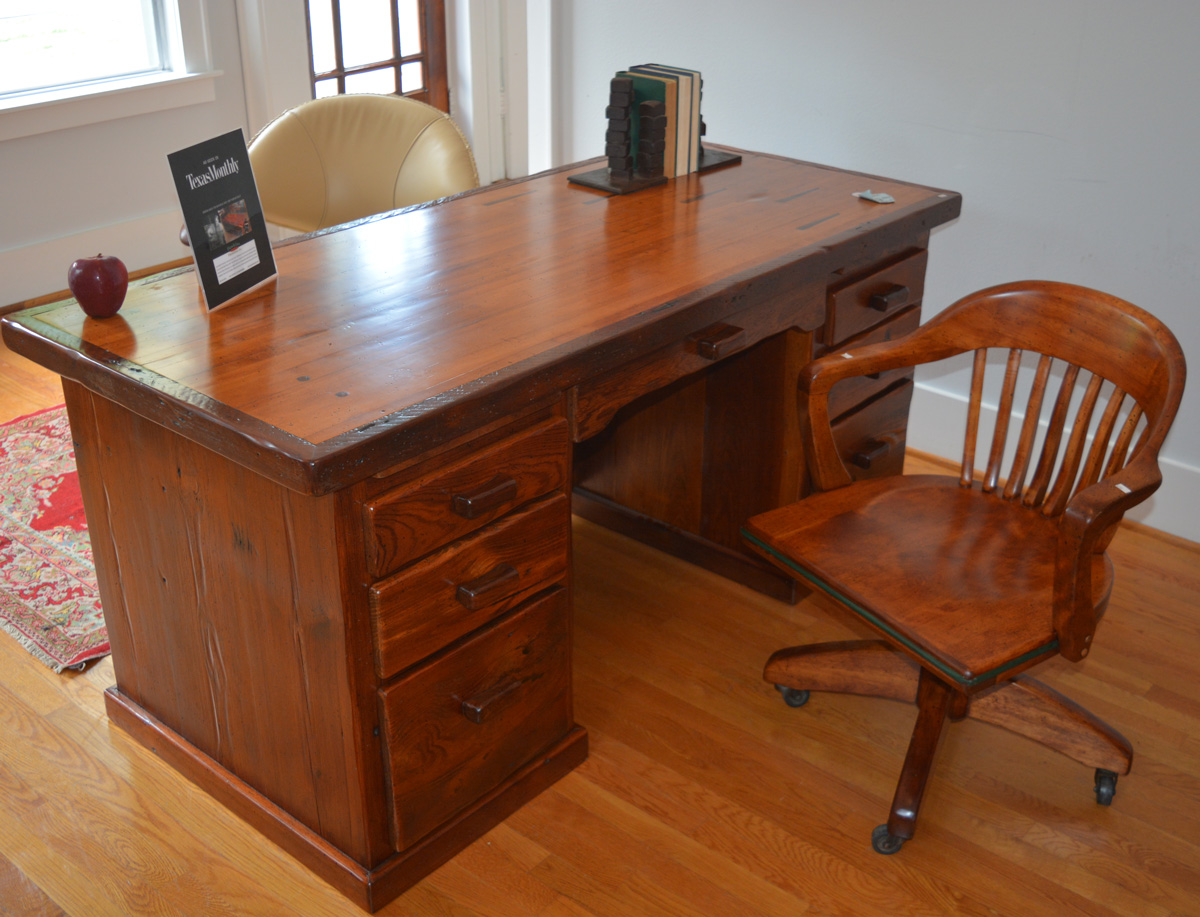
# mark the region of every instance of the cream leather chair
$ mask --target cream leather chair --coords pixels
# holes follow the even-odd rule
[[[456,124],[442,111],[416,100],[390,95],[348,94],[314,100],[287,111],[265,126],[249,145],[250,159],[267,221],[306,232],[450,195],[479,186],[478,175],[469,145]]]

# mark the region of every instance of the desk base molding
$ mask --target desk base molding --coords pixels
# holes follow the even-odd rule
[[[365,910],[373,913],[414,885],[584,761],[589,751],[586,729],[576,725],[561,741],[537,757],[491,792],[404,852],[395,854],[373,868],[363,866],[311,830],[148,713],[114,686],[105,691],[107,717],[118,727]]]

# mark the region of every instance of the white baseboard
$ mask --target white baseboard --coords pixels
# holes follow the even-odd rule
[[[1126,517],[1170,534],[1200,543],[1200,469],[1160,456],[1163,484],[1152,497],[1128,513]],[[964,397],[918,384],[914,391],[906,445],[916,450],[957,461],[961,459],[967,402]],[[994,408],[985,405],[981,423],[983,428],[995,418]]]
[[[12,304],[67,288],[66,276],[69,266],[76,259],[102,253],[120,258],[131,272],[189,256],[189,252],[179,241],[178,234],[183,221],[178,210],[169,210],[147,216],[7,250],[0,251],[0,306]]]

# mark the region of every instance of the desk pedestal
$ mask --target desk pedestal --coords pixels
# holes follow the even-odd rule
[[[117,683],[105,696],[112,721],[363,907],[374,910],[412,885],[587,758],[587,733],[573,722],[570,655],[568,444],[565,421],[547,408],[442,451],[434,458],[323,496],[301,495],[65,379],[66,396]],[[500,471],[514,481],[508,503],[484,495],[464,517],[432,497],[459,489],[467,499]],[[396,516],[422,519],[421,537],[407,547],[392,536]],[[499,565],[515,571],[507,578],[488,577]],[[465,598],[447,578],[464,580]]]

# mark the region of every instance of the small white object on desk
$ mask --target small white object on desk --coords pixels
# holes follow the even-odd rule
[[[881,192],[877,193],[869,190],[858,192],[854,192],[853,196],[876,203],[885,204],[894,203],[894,198],[889,194]]]

